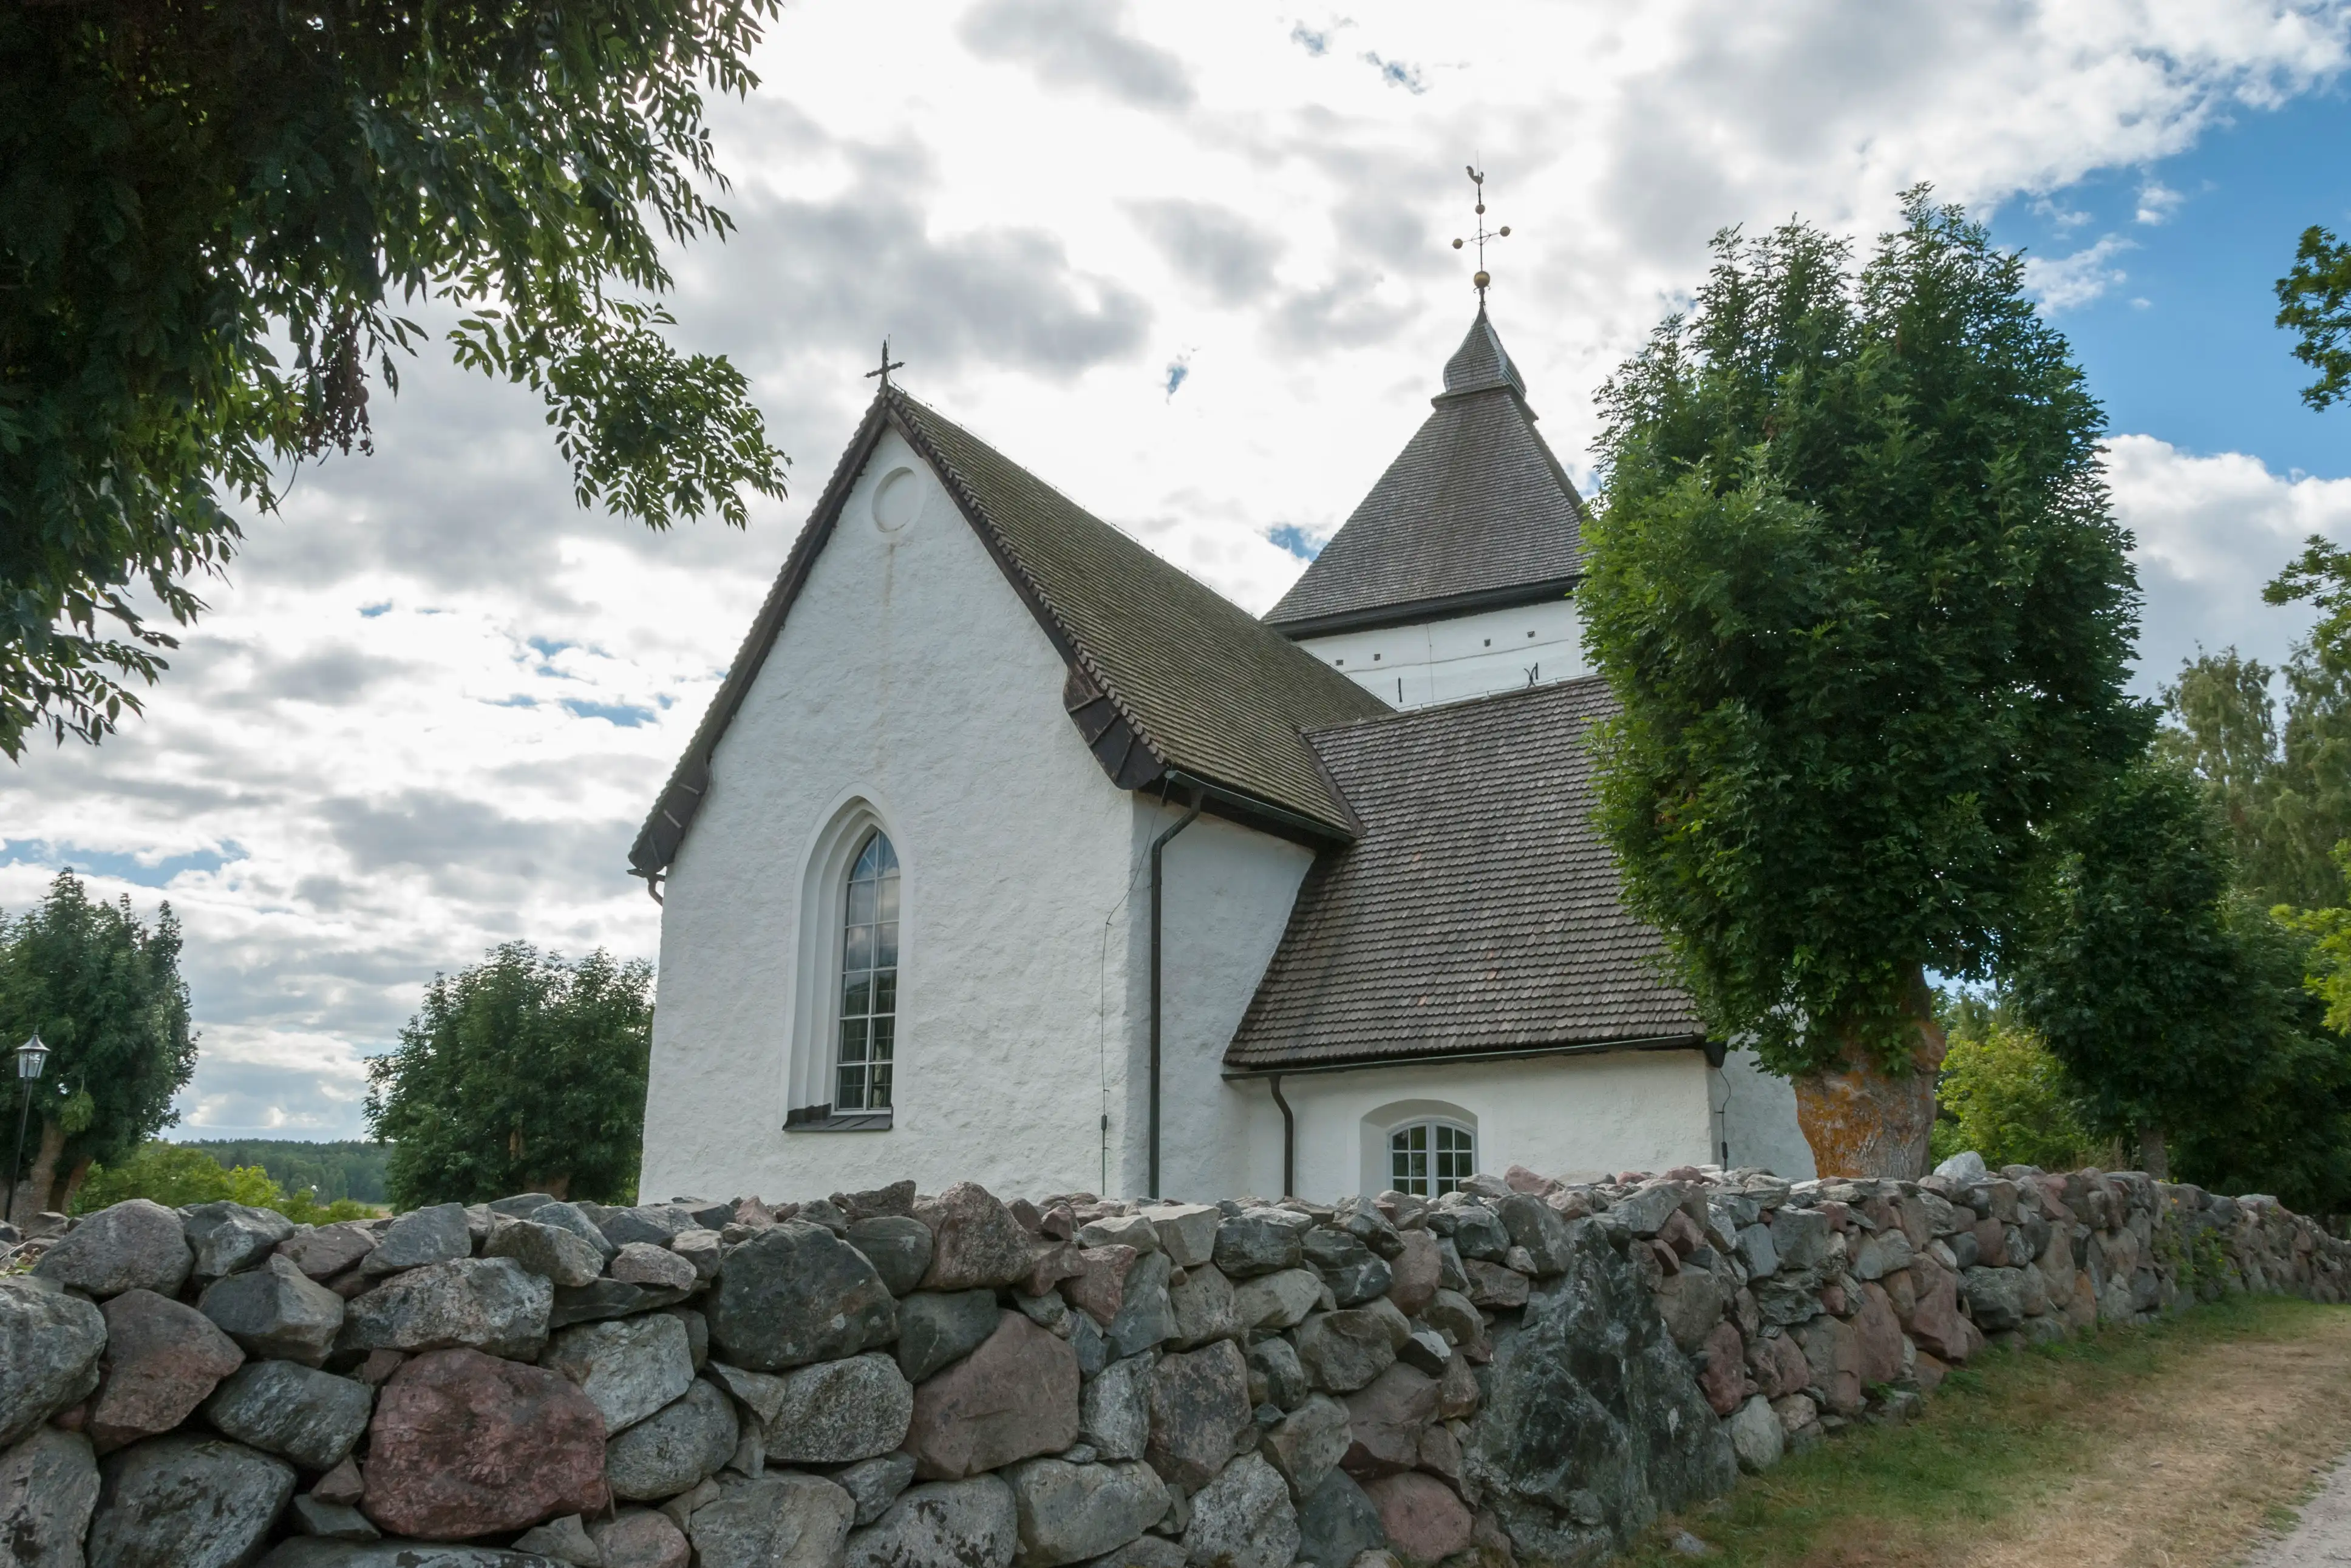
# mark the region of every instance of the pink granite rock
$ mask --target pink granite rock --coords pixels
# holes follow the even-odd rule
[[[1352,1440],[1341,1462],[1343,1469],[1361,1480],[1413,1469],[1418,1461],[1421,1437],[1437,1417],[1440,1387],[1436,1380],[1416,1369],[1400,1363],[1386,1369],[1368,1385],[1346,1396]]]
[[[914,1216],[932,1229],[935,1245],[922,1289],[949,1291],[1008,1285],[1029,1275],[1031,1266],[1029,1237],[1006,1207],[976,1183],[957,1182],[935,1197],[916,1199]]]
[[[363,1510],[387,1533],[433,1540],[456,1540],[523,1529],[560,1514],[596,1514],[607,1507],[604,1421],[588,1394],[559,1373],[462,1348],[415,1355],[396,1372],[382,1389],[370,1429]]]
[[[1419,1316],[1432,1302],[1442,1281],[1438,1239],[1424,1229],[1401,1232],[1402,1249],[1389,1263],[1393,1277],[1387,1296],[1408,1317]]]
[[[1810,1384],[1811,1371],[1800,1344],[1790,1335],[1783,1334],[1752,1340],[1747,1349],[1748,1364],[1759,1391],[1773,1401],[1802,1391]]]
[[[246,1357],[236,1344],[201,1312],[144,1289],[133,1289],[109,1299],[100,1309],[107,1324],[104,1379],[87,1413],[86,1432],[99,1455],[179,1426]]]
[[[927,1479],[958,1479],[1040,1454],[1058,1452],[1076,1442],[1080,1425],[1080,1370],[1073,1347],[1018,1312],[1005,1312],[994,1333],[967,1356],[915,1387],[914,1415],[904,1448],[915,1457],[918,1476]]]
[[[1959,1309],[1957,1277],[1934,1261],[1923,1256],[1914,1260],[1911,1270],[1916,1285],[1916,1300],[1910,1316],[1901,1324],[1919,1347],[1949,1363],[1964,1362],[1981,1341],[1979,1333]]]
[[[1742,1404],[1750,1389],[1742,1342],[1736,1326],[1727,1322],[1718,1322],[1702,1345],[1707,1364],[1698,1381],[1708,1404],[1718,1416],[1729,1416]]]
[[[1892,1383],[1902,1372],[1904,1342],[1901,1328],[1887,1291],[1873,1281],[1860,1286],[1861,1303],[1850,1321],[1859,1343],[1861,1356],[1860,1376],[1865,1385]]]
[[[1426,1568],[1469,1547],[1473,1541],[1473,1515],[1449,1487],[1431,1475],[1406,1472],[1375,1480],[1364,1488],[1378,1513],[1391,1550],[1411,1568]]]
[[[1123,1302],[1125,1279],[1140,1255],[1134,1248],[1121,1244],[1077,1249],[1075,1255],[1076,1272],[1064,1278],[1060,1286],[1067,1300],[1105,1326],[1114,1320]]]
[[[664,1513],[647,1510],[626,1510],[611,1520],[591,1520],[587,1526],[588,1536],[600,1552],[602,1568],[687,1568],[692,1553],[687,1539]]]

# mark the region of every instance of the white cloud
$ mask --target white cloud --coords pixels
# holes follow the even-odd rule
[[[2131,242],[2109,234],[2086,248],[2053,260],[2027,255],[2024,264],[2026,286],[2048,311],[2058,312],[2093,302],[2129,277],[2126,272],[2110,264],[2115,256],[2136,246]]]
[[[2166,185],[2158,180],[2150,179],[2142,187],[2138,194],[2136,221],[2142,225],[2158,225],[2167,222],[2176,214],[2186,199],[2183,193]]]
[[[2307,606],[2268,607],[2261,601],[2261,591],[2314,535],[2351,542],[2351,479],[2273,474],[2260,460],[2239,453],[2195,456],[2151,436],[2121,435],[2108,443],[2108,477],[2118,518],[2137,536],[2136,560],[2145,598],[2139,685],[2149,694],[2199,650],[2232,645],[2274,664],[2306,630],[2313,617]]]
[[[187,1106],[196,1126],[351,1129],[360,1052],[388,1046],[430,977],[507,938],[651,956],[658,912],[622,869],[635,825],[704,706],[868,394],[874,347],[890,334],[910,388],[1244,604],[1268,606],[1304,566],[1291,548],[1325,538],[1416,427],[1472,306],[1466,259],[1447,244],[1471,223],[1464,162],[1486,168],[1493,219],[1516,232],[1492,256],[1494,309],[1556,450],[1579,473],[1594,426],[1589,393],[1701,273],[1713,230],[1802,214],[1865,237],[1916,181],[1978,206],[2048,200],[2091,171],[2136,169],[2188,145],[2210,123],[2329,80],[2346,61],[2345,6],[2271,0],[2055,0],[1996,6],[1700,3],[1350,6],[1347,21],[1249,9],[993,0],[913,26],[900,8],[811,0],[774,23],[753,99],[713,105],[738,234],[676,258],[682,334],[737,359],[796,465],[790,502],[756,507],[747,534],[706,525],[657,536],[577,510],[530,398],[424,362],[378,400],[378,455],[307,471],[283,517],[265,519],[142,719],[101,748],[36,753],[12,779],[0,905],[23,908],[63,858],[101,866],[96,886],[180,909],[206,1057]],[[2118,441],[2116,492],[2148,541],[2150,657],[2255,618],[2210,509],[2180,511],[2163,486],[2211,486],[2215,459],[2151,458]],[[2113,285],[2113,249],[2061,261],[2051,291]],[[2323,492],[2267,476],[2246,490],[2290,517]],[[1364,55],[1411,63],[1423,91],[1396,91]]]

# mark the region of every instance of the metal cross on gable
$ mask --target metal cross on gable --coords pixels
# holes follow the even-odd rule
[[[879,379],[882,386],[886,389],[889,385],[889,372],[904,366],[904,361],[894,361],[890,359],[889,340],[885,337],[882,343],[881,361],[878,370],[866,372],[864,379]]]
[[[1492,280],[1485,267],[1485,248],[1489,241],[1509,236],[1512,230],[1506,225],[1492,232],[1486,230],[1484,218],[1487,209],[1483,197],[1484,173],[1473,164],[1465,167],[1476,192],[1475,212],[1478,225],[1470,237],[1477,246],[1478,267],[1472,280],[1482,308],[1486,292]],[[1465,239],[1457,237],[1452,243],[1453,248],[1459,250],[1465,247]]]

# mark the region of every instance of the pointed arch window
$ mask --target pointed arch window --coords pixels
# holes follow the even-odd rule
[[[864,839],[845,881],[839,1033],[835,1057],[834,1113],[888,1110],[892,1104],[897,1008],[900,868],[889,838],[877,828]]]

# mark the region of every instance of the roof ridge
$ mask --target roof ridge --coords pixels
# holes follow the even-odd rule
[[[1595,683],[1604,685],[1608,677],[1596,670],[1588,674],[1426,704],[1304,731],[1309,738],[1351,732],[1371,727],[1405,722],[1436,715],[1455,713],[1478,706],[1500,704],[1527,699],[1538,694],[1547,694]]]

